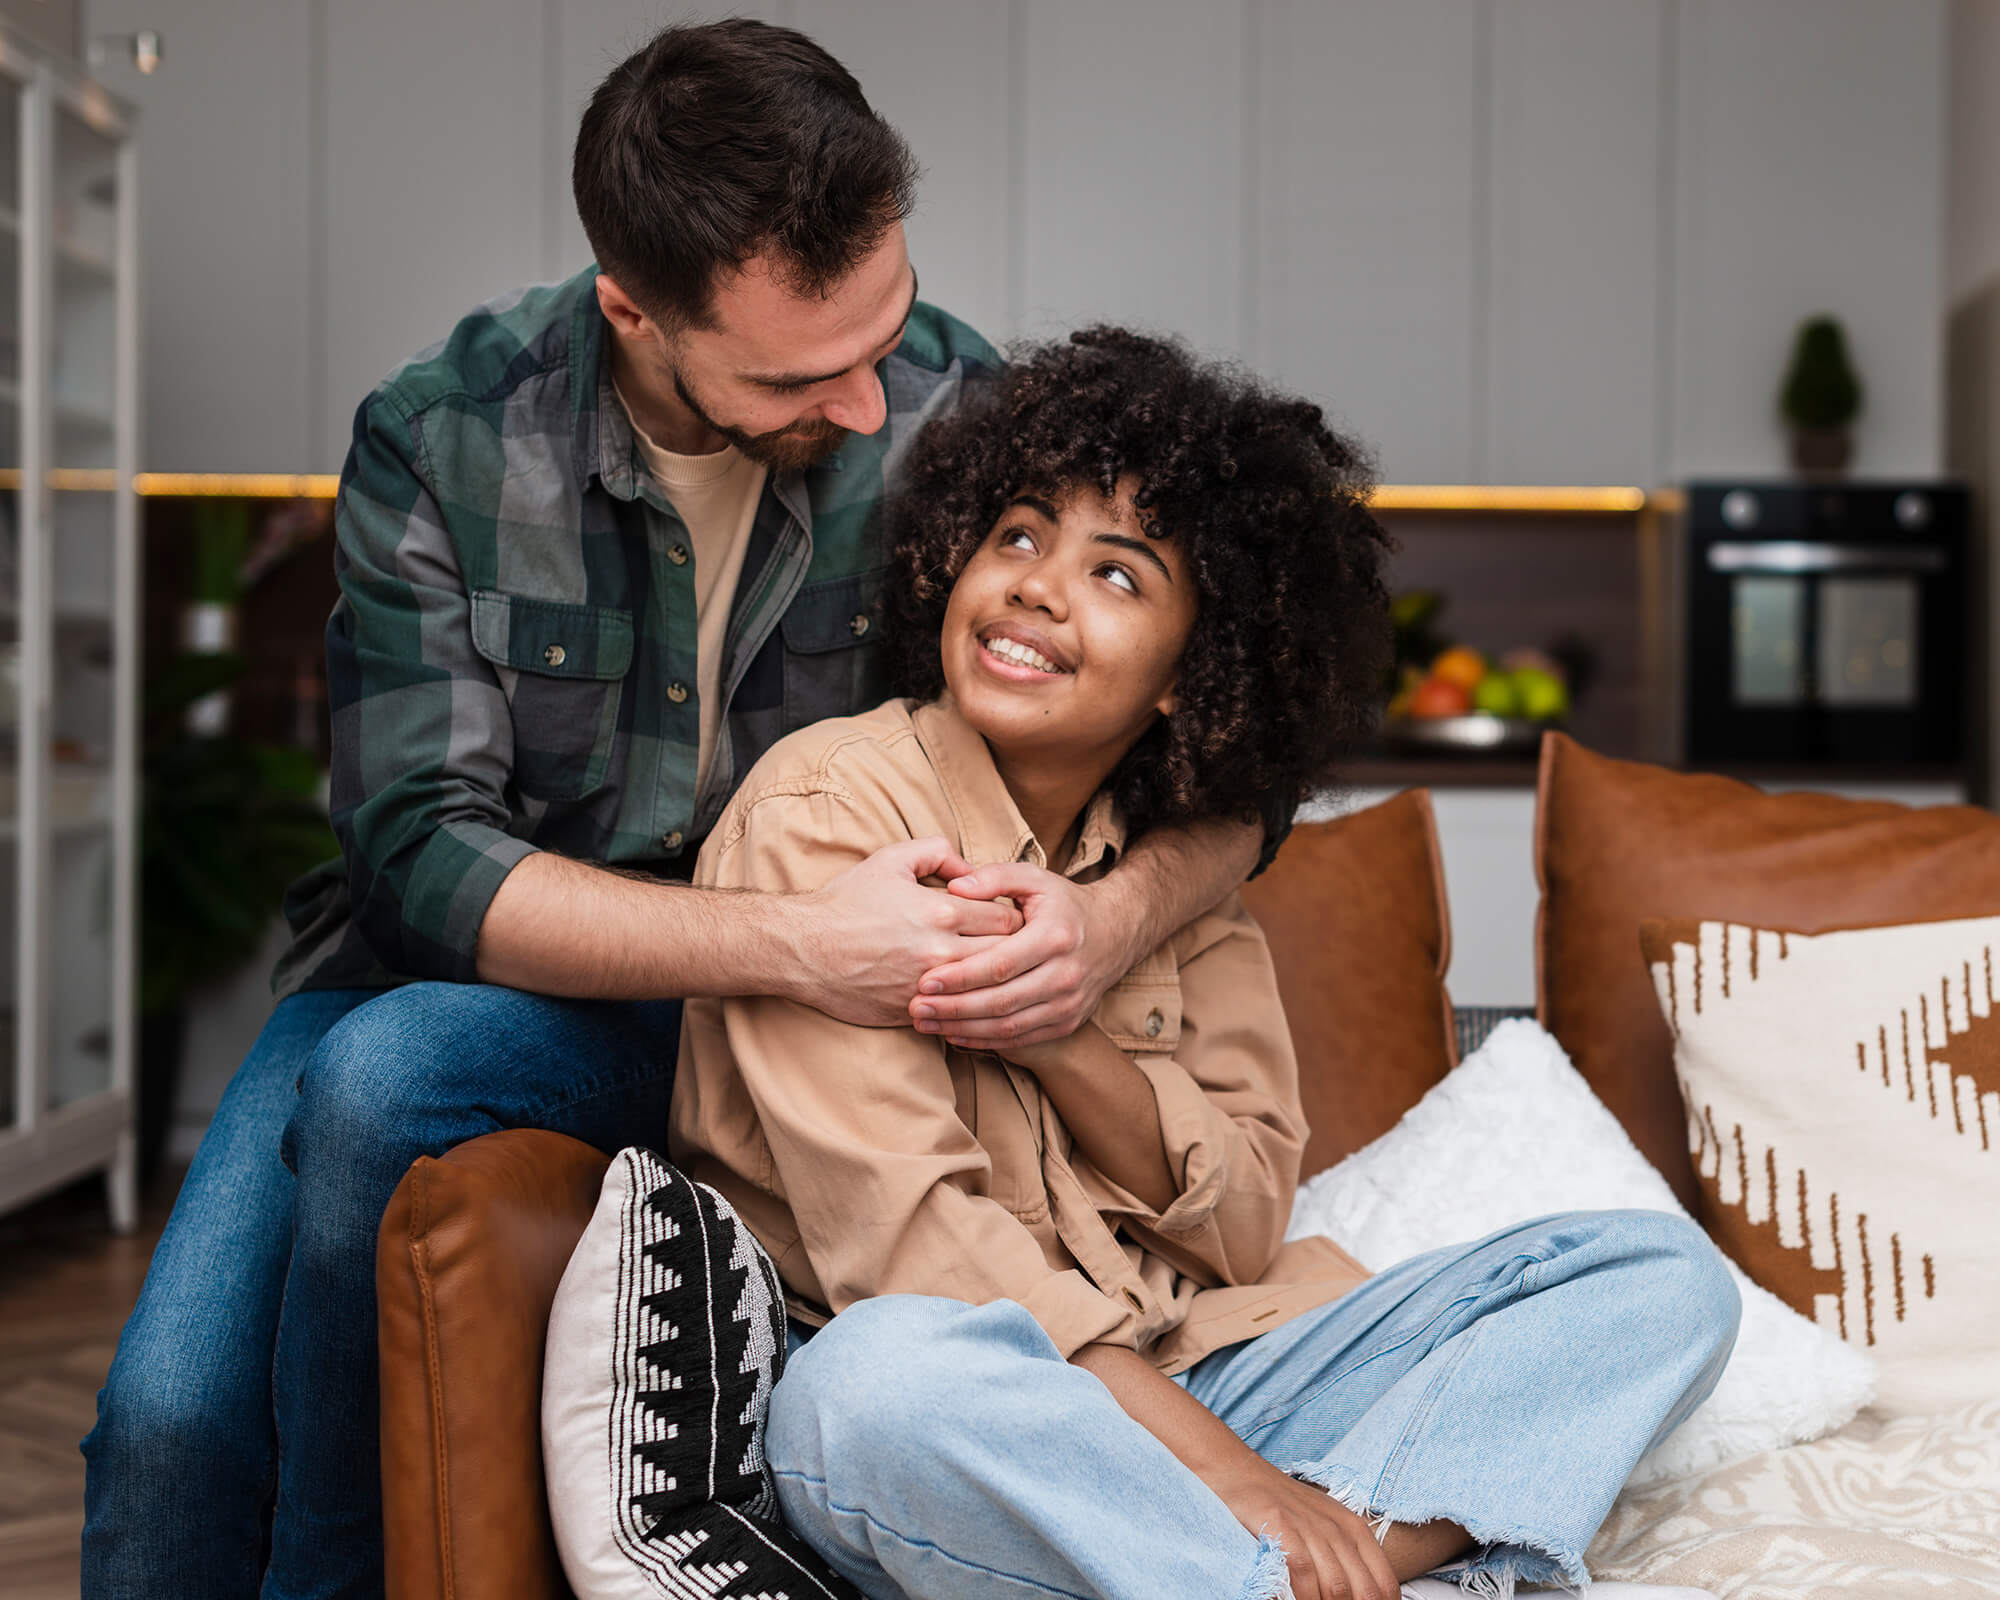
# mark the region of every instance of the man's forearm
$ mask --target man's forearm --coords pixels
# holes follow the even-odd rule
[[[1134,842],[1111,873],[1095,886],[1094,893],[1109,897],[1115,910],[1115,924],[1125,936],[1131,962],[1136,962],[1242,885],[1257,861],[1262,844],[1261,826],[1225,820],[1206,821],[1151,829]]]
[[[544,994],[576,998],[631,999],[789,993],[786,980],[801,966],[783,896],[743,891],[719,891],[638,878],[541,851],[521,860],[501,883],[481,923],[476,956],[479,980]]]

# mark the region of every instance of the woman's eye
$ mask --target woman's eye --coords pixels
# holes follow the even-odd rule
[[[1001,547],[1033,548],[1032,538],[1027,529],[1017,527],[1003,530],[999,536],[998,542]]]
[[[1105,576],[1108,580],[1132,593],[1138,593],[1138,585],[1127,568],[1116,564],[1107,564],[1099,569],[1101,575]]]

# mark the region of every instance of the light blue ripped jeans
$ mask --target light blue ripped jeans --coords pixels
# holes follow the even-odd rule
[[[1449,1518],[1481,1542],[1437,1574],[1479,1594],[1510,1595],[1516,1582],[1586,1584],[1582,1554],[1640,1455],[1685,1419],[1713,1387],[1734,1343],[1740,1303],[1715,1247],[1692,1222],[1657,1211],[1554,1214],[1394,1265],[1326,1307],[1205,1358],[1178,1380],[1269,1462],[1319,1484],[1378,1526]],[[1240,1526],[1219,1497],[1121,1409],[1098,1379],[1068,1363],[1022,1307],[895,1295],[857,1304],[799,1347],[772,1397],[766,1448],[788,1522],[872,1600],[1257,1600],[1289,1593],[1281,1551]]]

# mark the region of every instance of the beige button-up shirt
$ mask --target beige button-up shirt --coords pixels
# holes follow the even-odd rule
[[[1094,1020],[1150,1081],[1178,1197],[1160,1214],[1097,1171],[1030,1073],[988,1052],[964,1052],[914,1030],[858,1028],[787,1000],[755,998],[687,1002],[672,1117],[673,1159],[728,1198],[777,1262],[794,1316],[815,1323],[857,1301],[886,1293],[921,1293],[980,1303],[1011,1298],[1033,1314],[1065,1357],[1093,1341],[1132,1346],[1169,1373],[1341,1295],[1367,1276],[1360,1264],[1325,1238],[1283,1243],[1306,1133],[1292,1049],[1262,932],[1233,895],[1145,958],[1105,995]],[[781,891],[810,891],[886,844],[942,834],[973,864],[1044,860],[980,737],[948,703],[895,702],[789,736],[766,754],[729,804],[699,857],[696,884]],[[1115,807],[1101,794],[1087,813],[1067,876],[1088,883],[1108,870],[1124,840]]]

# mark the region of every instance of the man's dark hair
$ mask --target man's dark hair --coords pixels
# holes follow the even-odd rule
[[[598,87],[581,120],[571,170],[576,207],[598,263],[647,314],[670,330],[708,325],[716,277],[759,254],[770,254],[788,287],[801,295],[826,293],[852,271],[912,206],[917,169],[903,138],[872,110],[852,74],[801,32],[746,19],[667,27],[616,67]]]
[[[1108,326],[1018,352],[993,385],[914,439],[901,489],[888,509],[894,554],[883,601],[897,692],[932,699],[944,686],[939,637],[951,586],[1011,499],[1026,493],[1056,498],[1081,486],[1110,496],[1127,473],[1138,479],[1133,502],[1148,537],[1175,540],[1198,589],[1198,609],[1179,669],[1176,711],[1153,724],[1114,774],[1110,786],[1130,828],[1215,815],[1254,819],[1272,792],[1291,802],[1331,780],[1334,762],[1373,724],[1387,685],[1390,634],[1384,568],[1389,539],[1368,508],[1372,469],[1361,446],[1331,431],[1312,402],[1268,390],[1233,368],[1198,362],[1179,344]]]

